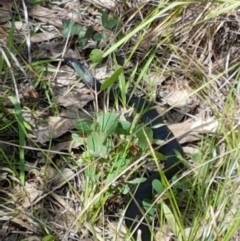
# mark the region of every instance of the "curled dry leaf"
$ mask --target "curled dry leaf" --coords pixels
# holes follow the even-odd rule
[[[11,13],[11,9],[13,5],[14,2],[12,1],[8,1],[4,0],[6,1],[1,1],[0,8],[0,23],[3,23],[8,21],[12,18]]]
[[[26,215],[26,214],[22,212],[12,218],[11,221],[16,224],[30,232],[35,233],[37,233],[37,229],[39,226],[39,224],[35,221],[28,216],[30,215]]]
[[[58,179],[58,182],[61,184],[66,182],[71,179],[74,175],[74,171],[73,173],[72,169],[68,168],[63,168],[62,173]]]
[[[194,141],[199,140],[198,134],[215,133],[219,124],[218,121],[211,117],[206,120],[199,119],[193,122],[186,122],[174,124],[168,126],[170,129],[179,140],[181,144]]]
[[[39,189],[38,184],[38,182],[28,182],[28,180],[25,184],[24,188],[20,187],[22,186],[16,185],[14,188],[14,197],[13,197],[15,202],[19,203],[19,205],[23,208],[29,208],[32,204],[38,197],[42,195],[43,191]]]
[[[196,130],[200,132],[201,133],[206,133],[204,134],[211,133],[215,133],[217,129],[217,128],[219,125],[218,121],[216,120],[212,117],[205,120],[200,119],[193,123],[192,127],[191,125],[191,130]]]
[[[181,107],[187,105],[189,100],[189,93],[184,89],[180,90],[175,90],[170,93],[164,98],[167,104],[174,107]]]
[[[50,31],[46,32],[46,31],[39,33],[34,34],[31,38],[31,41],[34,43],[40,43],[44,41],[48,41],[50,40],[61,36],[59,32],[60,31],[54,30],[52,31]]]
[[[51,40],[61,36],[60,32],[54,27],[45,26],[45,30],[43,25],[41,28],[42,31],[37,33],[36,33],[30,37],[31,42],[34,43],[41,43],[45,41],[49,41],[45,44],[49,44],[49,50],[53,44],[48,40]],[[27,35],[28,31],[27,24],[20,21],[15,21],[17,22],[14,22],[15,31],[14,35],[15,39],[17,42],[21,42],[25,40],[25,36]],[[1,26],[9,33],[10,32],[12,27],[12,23],[5,23],[5,24]],[[33,50],[35,56],[36,56],[35,51],[37,50]],[[40,48],[41,50],[41,45]]]
[[[65,198],[60,197],[60,196],[53,192],[51,193],[51,197],[52,197],[63,207],[64,207],[65,212],[66,210],[74,214],[75,214],[76,210],[75,210],[68,205],[68,203],[63,199]]]
[[[86,228],[88,230],[96,236],[96,240],[103,241],[104,241],[103,236],[103,230],[96,226],[94,226],[87,222],[85,222],[84,225]]]
[[[59,143],[51,148],[51,151],[55,151],[48,154],[50,155],[49,157],[53,158],[57,153],[59,151],[68,151],[70,153],[72,149],[75,149],[79,147],[80,145],[80,143],[77,143],[73,141],[65,141],[67,142],[63,142]],[[42,156],[43,158],[45,157],[43,156]]]
[[[74,128],[76,123],[79,119],[92,119],[91,114],[88,114],[82,111],[79,111],[75,109],[69,108],[68,110],[61,112],[59,117],[53,117],[50,116],[47,122],[43,122],[40,117],[40,113],[36,112],[36,117],[34,117],[27,111],[23,113],[24,119],[33,126],[33,133],[39,142],[43,144],[53,138],[56,138],[60,136],[70,130]],[[63,147],[66,147],[67,143],[66,145]],[[59,146],[57,150],[59,150]]]
[[[195,154],[199,153],[199,150],[196,148],[189,146],[184,147],[186,146],[183,147],[184,153],[191,155],[191,156]]]
[[[114,10],[117,5],[117,1],[109,0],[85,0],[90,3],[98,6],[102,8],[103,9],[105,9]]]
[[[5,46],[7,42],[8,34],[8,33],[5,29],[0,26],[0,46]]]
[[[75,106],[79,109],[83,107],[90,101],[94,99],[94,96],[91,91],[87,88],[85,86],[79,79],[73,71],[73,70],[68,67],[64,68],[63,67],[63,71],[58,71],[56,76],[54,80],[52,77],[52,73],[48,73],[48,77],[51,81],[51,84],[53,88],[55,98],[57,103],[62,106],[66,107]]]
[[[157,231],[155,238],[156,241],[168,241],[172,240],[173,234],[170,229],[168,225],[164,224],[166,225],[164,225],[160,228],[161,229]]]
[[[77,108],[81,108],[85,106],[88,102],[94,99],[95,98],[91,95],[82,93],[85,91],[82,89],[73,91],[70,92],[68,91],[63,95],[62,95],[58,93],[56,97],[57,101],[58,104],[62,106],[67,107],[76,106]]]
[[[69,168],[63,168],[63,169],[58,171],[50,166],[48,165],[46,165],[41,168],[41,172],[43,175],[47,183],[48,182],[54,182],[54,185],[58,186],[62,186],[64,184],[73,177],[74,177],[74,172]]]
[[[26,194],[23,199],[22,202],[22,206],[23,208],[27,208],[31,206],[31,205],[38,197],[42,195],[43,191],[38,189],[34,184],[35,183],[30,183],[26,182],[24,190],[25,190]]]
[[[151,72],[148,76],[150,82],[155,85],[159,85],[160,86],[166,79],[166,77],[160,73],[158,72]]]
[[[203,225],[202,227],[198,227],[197,233],[194,234],[194,240],[196,240],[201,239],[199,238],[203,235],[204,229]],[[193,228],[189,227],[184,230],[185,234],[185,237],[188,238],[186,239],[191,238],[192,233],[192,229]]]
[[[39,142],[43,144],[48,141],[52,139],[52,138],[56,138],[62,135],[67,132],[67,131],[72,129],[75,127],[76,119],[72,119],[59,117],[49,117],[48,124],[47,126],[41,126],[39,125],[33,132]]]
[[[7,180],[8,172],[6,171],[2,172],[0,174],[0,181],[2,181]],[[2,171],[2,170],[1,169],[1,171]]]
[[[45,182],[50,182],[58,178],[57,176],[58,174],[57,170],[53,168],[49,165],[43,165],[45,166],[41,167],[40,172],[41,174],[44,178]]]
[[[62,21],[68,19],[70,19],[74,21],[79,21],[79,15],[78,13],[70,12],[66,9],[58,7],[55,7],[55,9],[50,9],[43,7],[39,5],[34,5],[30,7],[29,6],[28,12],[29,16],[33,17],[33,18],[37,19],[41,22],[45,23],[61,28],[62,26]]]
[[[108,70],[108,67],[106,63],[105,65],[103,65],[99,67],[94,70],[93,74],[101,83],[101,80],[105,80],[113,74],[115,72],[112,70]]]
[[[127,232],[126,228],[121,222],[120,224],[116,222],[110,222],[108,223],[109,237],[113,239],[115,238],[117,240],[122,241],[126,240],[126,236]]]

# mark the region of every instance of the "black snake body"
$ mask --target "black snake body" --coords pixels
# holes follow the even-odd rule
[[[163,121],[156,109],[154,107],[153,103],[150,102],[141,97],[127,95],[127,102],[129,106],[134,106],[135,110],[140,113],[143,113],[141,118],[143,123],[152,128],[153,134],[153,138],[157,140],[161,140],[167,143],[157,148],[157,151],[164,155],[166,158],[164,165],[164,173],[168,181],[169,180],[184,167],[182,162],[178,160],[176,155],[176,151],[181,155],[183,155],[183,151],[181,146],[167,126],[163,124]],[[151,232],[145,221],[139,223],[138,219],[139,221],[143,216],[144,210],[142,210],[142,203],[144,199],[152,199],[153,197],[152,181],[156,179],[160,179],[160,172],[156,172],[144,182],[139,185],[134,195],[134,199],[130,201],[125,214],[125,222],[127,227],[131,230],[135,230],[136,227],[141,230],[141,235],[142,241],[151,241]],[[95,78],[92,75],[78,60],[71,58],[64,58],[65,62],[69,65],[75,68],[76,64],[82,73],[81,76],[84,83],[89,87],[99,92],[101,89],[101,83]],[[110,90],[110,97],[116,96],[116,93]],[[134,232],[133,236],[136,240],[137,232]]]

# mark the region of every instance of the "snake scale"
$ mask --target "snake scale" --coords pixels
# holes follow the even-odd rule
[[[177,159],[176,151],[183,156],[183,151],[181,146],[177,140],[167,126],[163,124],[163,119],[159,115],[158,111],[154,108],[154,104],[148,101],[142,97],[132,96],[128,94],[126,96],[128,106],[133,106],[138,113],[142,113],[141,117],[141,121],[147,126],[152,128],[153,134],[153,138],[156,140],[160,140],[166,142],[166,144],[157,147],[156,150],[165,156],[166,160],[165,161],[163,170],[166,178],[169,180],[177,173],[185,167],[182,162]],[[160,180],[160,172],[155,172],[145,181],[138,185],[136,192],[134,194],[134,198],[130,202],[125,213],[125,221],[126,225],[130,231],[133,231],[133,236],[136,241],[137,235],[137,230],[141,230],[141,235],[142,241],[152,241],[151,234],[151,229],[147,224],[146,220],[143,219],[143,221],[139,223],[139,220],[143,218],[143,214],[144,212],[142,203],[144,199],[153,199],[153,193],[152,182],[156,179]],[[64,61],[70,66],[75,68],[76,64],[81,71],[82,80],[88,87],[99,92],[101,91],[101,83],[77,60],[73,58],[65,58]],[[110,98],[113,98],[115,96],[122,96],[117,94],[112,90],[110,90]]]

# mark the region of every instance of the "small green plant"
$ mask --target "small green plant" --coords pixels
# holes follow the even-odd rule
[[[114,13],[111,17],[106,10],[102,14],[101,21],[102,19],[102,25],[107,29],[111,29],[118,26],[118,28],[120,24],[121,26],[118,16],[115,14]]]
[[[86,152],[95,157],[106,158],[115,147],[115,144],[113,140],[113,134],[121,135],[125,135],[125,139],[130,139],[126,136],[130,136],[134,133],[133,137],[137,137],[141,150],[144,151],[149,147],[146,139],[148,139],[151,143],[153,139],[152,136],[152,132],[151,128],[145,127],[141,124],[136,125],[132,131],[132,124],[125,119],[119,120],[117,115],[114,113],[97,113],[96,122],[87,120],[79,120],[76,127],[80,132],[83,136],[87,136],[87,138],[81,138],[78,134],[74,133],[72,136],[73,140],[80,144],[84,144],[86,148]]]
[[[103,52],[101,50],[97,49],[94,49],[91,51],[90,58],[93,63],[100,63],[102,61],[103,57]]]
[[[96,31],[92,25],[91,25],[87,27],[83,26],[76,22],[72,20],[63,20],[62,23],[63,29],[61,34],[65,37],[72,36],[76,36],[77,37],[77,41],[82,49],[83,48],[84,48],[89,40],[92,39],[97,42],[96,47],[98,48],[101,40],[106,39],[106,30],[109,29],[118,28],[122,26],[121,22],[116,14],[111,15],[106,11],[102,13],[101,21],[102,27],[103,25],[103,30]]]
[[[148,143],[142,139],[141,135],[137,134],[141,129],[144,131],[141,124],[133,127],[131,123],[123,118],[119,118],[115,113],[96,113],[96,121],[83,120],[79,120],[75,128],[80,132],[72,134],[72,139],[83,146],[84,151],[82,155],[82,158],[86,164],[89,164],[88,172],[88,178],[91,172],[92,179],[95,184],[99,183],[100,174],[104,168],[104,172],[106,183],[109,183],[114,178],[127,168],[133,157],[131,150],[131,146],[134,146],[134,139],[137,139],[140,144],[140,148],[143,152],[147,149]],[[144,139],[152,140],[152,135],[151,131],[147,131]],[[96,165],[89,165],[96,160],[98,160]]]
[[[72,134],[72,139],[83,146],[83,152],[81,156],[82,162],[87,166],[84,173],[85,173],[84,200],[92,200],[94,196],[98,194],[101,187],[111,185],[113,180],[124,172],[136,156],[131,150],[131,147],[134,146],[134,141],[138,136],[135,131],[140,128],[140,124],[133,127],[131,123],[123,118],[119,118],[117,114],[108,112],[106,113],[97,113],[94,121],[86,120],[79,120],[76,126],[78,133]],[[123,183],[108,189],[108,191],[102,195],[100,199],[98,198],[92,207],[92,214],[89,218],[94,221],[97,216],[98,210],[102,208],[102,203],[106,201],[113,194],[112,190],[113,188],[119,192],[124,194],[128,193],[129,189],[128,185],[124,181]],[[143,143],[140,145],[141,151],[146,150],[147,143],[143,142],[140,136],[138,140],[139,143]],[[136,182],[139,184],[143,179],[137,178]],[[148,135],[151,140],[152,133]],[[140,151],[136,154],[140,157]],[[149,138],[146,135],[144,139]]]

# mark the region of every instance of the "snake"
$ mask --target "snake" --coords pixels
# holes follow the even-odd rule
[[[167,144],[165,144],[154,147],[156,151],[164,155],[165,159],[163,170],[162,170],[167,180],[169,181],[185,167],[179,156],[184,156],[182,147],[176,138],[168,127],[164,122],[162,117],[157,110],[154,103],[143,97],[129,94],[126,94],[126,101],[128,106],[134,108],[136,112],[141,114],[141,121],[148,127],[152,128],[153,138]],[[159,171],[155,171],[143,182],[138,185],[136,190],[127,207],[124,218],[125,219],[125,223],[128,229],[132,234],[134,240],[137,240],[138,234],[138,230],[140,230],[141,240],[144,241],[151,241],[153,232],[151,226],[149,227],[147,220],[144,215],[143,201],[146,199],[151,200],[154,198],[154,193],[152,184],[154,180],[161,180],[162,175]],[[80,69],[80,76],[85,85],[95,91],[100,92],[102,85],[98,79],[94,77],[92,73],[78,60],[74,58],[64,58],[64,62],[71,67],[76,70],[78,74]],[[117,95],[115,90],[110,89],[109,94],[111,99],[117,96],[121,96],[120,89]]]

